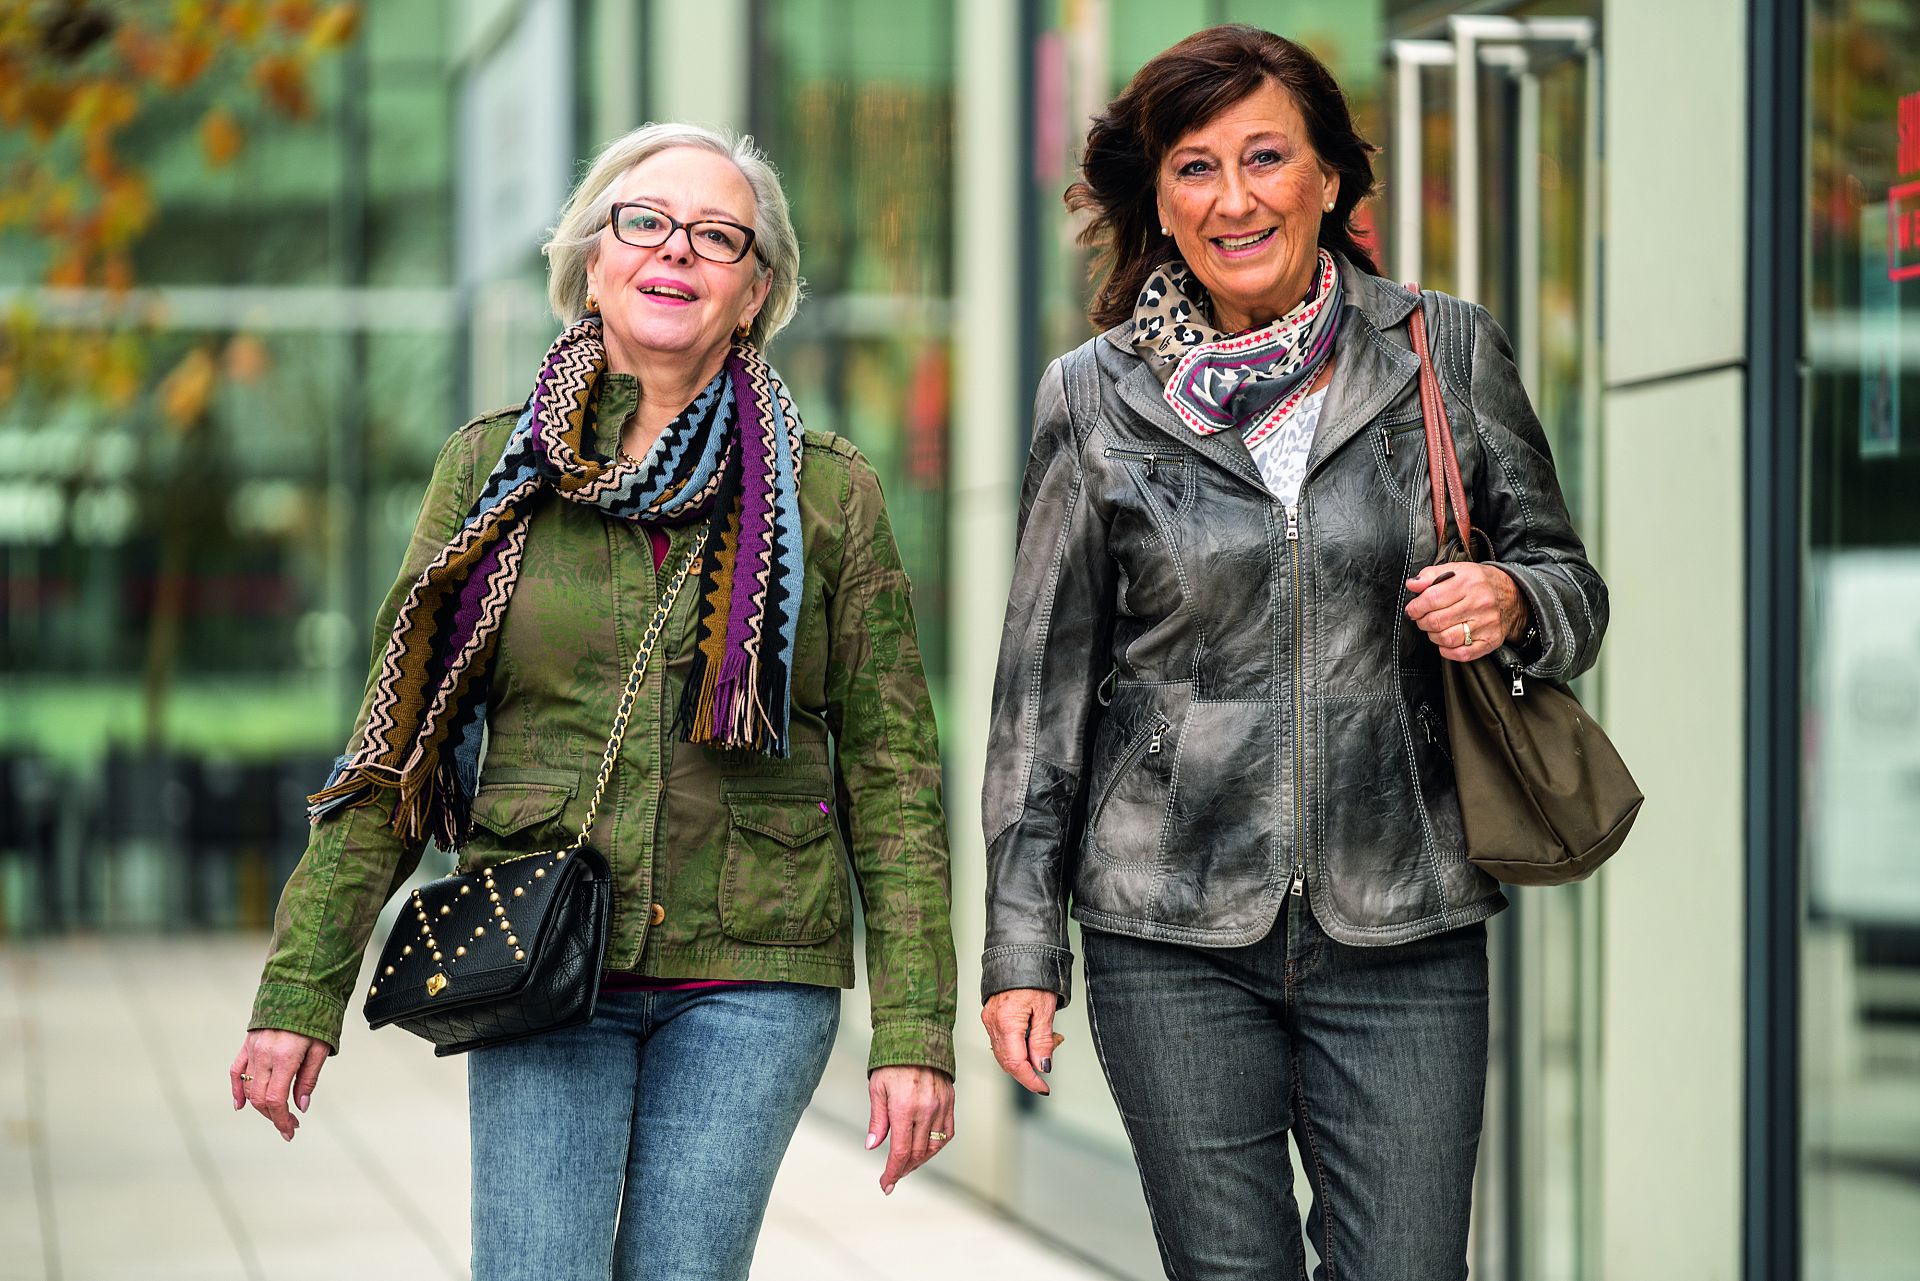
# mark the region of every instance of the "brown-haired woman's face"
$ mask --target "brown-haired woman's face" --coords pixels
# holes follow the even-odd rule
[[[1305,122],[1289,91],[1271,81],[1177,140],[1161,160],[1156,186],[1158,214],[1186,262],[1213,297],[1216,325],[1228,333],[1276,320],[1304,299],[1315,269],[1320,221],[1338,197],[1338,176],[1311,147]]]

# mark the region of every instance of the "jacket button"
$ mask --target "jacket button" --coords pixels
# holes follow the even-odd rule
[[[666,916],[666,910],[660,903],[653,903],[651,907],[649,916],[650,924],[657,927],[664,923]]]

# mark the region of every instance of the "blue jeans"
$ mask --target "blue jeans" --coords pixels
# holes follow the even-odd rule
[[[1305,1252],[1287,1144],[1291,1133],[1312,1186],[1308,1229],[1320,1258],[1319,1281],[1457,1281],[1465,1276],[1471,1192],[1481,1126],[1488,1050],[1488,971],[1484,923],[1399,946],[1359,949],[1329,939],[1300,898],[1289,897],[1287,909],[1265,940],[1243,948],[1209,949],[1083,932],[1089,1008],[1098,1054],[1130,1136],[1167,1276],[1178,1281],[1307,1278]]]
[[[746,1277],[778,1166],[828,1060],[839,1019],[840,991],[820,986],[770,982],[672,992],[602,993],[590,1024],[473,1053],[468,1057],[472,1148],[472,1281],[741,1281]]]

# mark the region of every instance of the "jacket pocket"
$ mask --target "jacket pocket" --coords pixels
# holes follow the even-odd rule
[[[1105,787],[1101,790],[1088,822],[1091,849],[1097,860],[1115,867],[1151,868],[1158,863],[1172,769],[1162,761],[1171,759],[1173,726],[1166,716],[1155,710],[1122,750]]]
[[[569,803],[579,792],[580,778],[576,771],[532,769],[503,769],[484,773],[471,810],[472,829],[461,859],[463,867],[490,860],[489,855],[532,852],[546,846],[562,846],[569,842],[573,834],[565,830],[564,821]]]
[[[848,919],[851,903],[843,860],[826,802],[822,798],[768,793],[734,793],[727,797],[730,830],[721,880],[719,905],[722,928],[729,937],[756,944],[811,945],[831,939]]]

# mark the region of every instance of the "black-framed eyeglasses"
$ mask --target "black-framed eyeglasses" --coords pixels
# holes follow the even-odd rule
[[[654,248],[663,245],[677,232],[685,230],[692,253],[715,263],[730,264],[740,262],[753,247],[756,237],[751,228],[727,220],[705,219],[683,223],[662,211],[637,202],[618,202],[611,207],[610,224],[616,239],[638,248]]]

